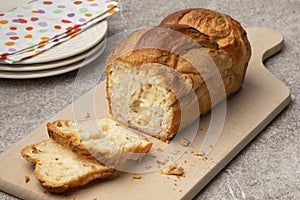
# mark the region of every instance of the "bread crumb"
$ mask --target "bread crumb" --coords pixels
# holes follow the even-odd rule
[[[87,119],[91,118],[90,113],[88,111],[85,116],[86,120]]]
[[[159,146],[156,150],[159,152],[163,152],[163,149],[160,147]]]
[[[30,177],[29,176],[25,176],[25,183],[28,183],[30,181]]]
[[[179,192],[182,192],[182,190],[179,190]]]
[[[135,173],[133,173],[132,176],[133,179],[141,179],[142,178],[139,174]]]
[[[185,147],[189,146],[190,142],[188,139],[181,139],[179,142],[179,144]]]
[[[154,160],[156,157],[155,155],[151,155],[151,156]]]
[[[184,173],[184,168],[181,167],[177,167],[177,164],[175,163],[171,163],[170,165],[166,167],[161,169],[160,172],[162,174],[169,175],[173,175],[182,176]]]
[[[97,200],[97,198],[93,198],[93,200]]]
[[[176,155],[181,152],[179,151],[181,150],[177,149],[171,152],[170,153],[170,154],[175,155]]]
[[[203,157],[202,159],[203,161],[207,161],[209,159],[207,157]]]
[[[191,154],[194,156],[202,156],[205,154],[199,151],[191,150],[190,153]]]
[[[164,165],[170,161],[167,159],[166,159],[162,161],[161,164],[162,165]]]
[[[151,166],[145,166],[145,169],[151,169],[153,167]]]

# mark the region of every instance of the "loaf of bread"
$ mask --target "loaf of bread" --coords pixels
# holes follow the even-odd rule
[[[61,193],[73,188],[77,187],[82,186],[96,179],[106,178],[113,174],[115,170],[102,164],[94,159],[91,159],[81,155],[74,153],[69,147],[60,145],[52,140],[48,139],[36,144],[31,145],[26,147],[22,150],[21,155],[29,162],[35,164],[35,168],[34,173],[37,178],[44,187],[48,190],[55,193]]]
[[[227,15],[205,9],[190,9],[171,14],[163,20],[160,26],[146,28],[132,33],[118,44],[107,60],[106,73],[106,89],[110,112],[114,119],[160,139],[168,142],[179,130],[188,126],[201,114],[207,113],[213,106],[240,89],[245,77],[246,70],[251,53],[250,47],[246,33],[239,23]],[[207,81],[213,80],[218,77],[222,80],[218,87],[214,87],[213,91],[209,91]],[[210,93],[220,94],[219,88],[225,90],[224,95],[216,96],[212,99]],[[217,68],[218,73],[212,73],[213,67]],[[214,63],[212,67],[210,61]]]
[[[88,120],[75,123],[73,120],[59,120],[47,123],[48,136],[58,143],[64,145],[68,145],[75,153],[86,156],[93,157],[104,163],[110,164],[112,165],[118,162],[125,161],[128,159],[137,159],[141,157],[150,150],[152,143],[146,138],[122,126],[112,119],[106,118],[100,118],[96,120]]]

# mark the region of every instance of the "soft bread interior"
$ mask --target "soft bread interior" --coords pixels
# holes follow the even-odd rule
[[[108,79],[108,89],[111,113],[116,120],[129,125],[158,138],[165,138],[169,135],[164,131],[170,129],[174,113],[174,107],[172,106],[176,101],[174,93],[167,87],[162,84],[162,75],[155,70],[146,70],[142,68],[133,68],[124,63],[118,62],[111,64],[109,71],[110,75]]]
[[[50,139],[27,147],[22,150],[22,156],[28,161],[32,163],[36,164],[35,174],[39,181],[52,192],[63,192],[71,188],[83,185],[95,179],[100,178],[104,178],[110,176],[114,170],[98,162],[79,155],[73,152],[70,148],[61,145]]]

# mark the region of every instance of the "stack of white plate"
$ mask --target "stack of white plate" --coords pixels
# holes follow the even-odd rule
[[[107,22],[108,21],[104,20],[63,43],[53,47],[50,49],[32,58],[28,59],[12,64],[8,64],[0,61],[0,78],[22,79],[33,78],[38,78],[56,75],[64,73],[71,71],[88,64],[97,58],[103,51],[105,47],[105,37],[107,30]]]

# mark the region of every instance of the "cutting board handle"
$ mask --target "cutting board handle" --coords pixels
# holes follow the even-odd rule
[[[259,60],[263,61],[265,60],[276,53],[282,49],[284,40],[282,34],[278,31],[273,29],[258,27],[253,27],[245,29],[247,33],[251,44],[252,52],[252,59],[250,60]]]
[[[257,73],[264,74],[264,76],[258,81],[262,82],[267,76],[272,77],[273,83],[272,82],[273,87],[281,91],[282,94],[286,99],[281,101],[286,103],[281,105],[287,105],[290,100],[290,91],[288,87],[279,79],[273,75],[273,73],[268,70],[265,66],[263,62],[265,60],[278,52],[282,49],[284,43],[284,39],[282,35],[279,31],[273,29],[258,27],[251,27],[246,29],[249,41],[250,41],[252,54],[249,62],[249,66],[247,70],[246,77],[246,83],[247,81],[248,85],[255,84],[255,81],[252,80],[252,77],[257,76]]]

